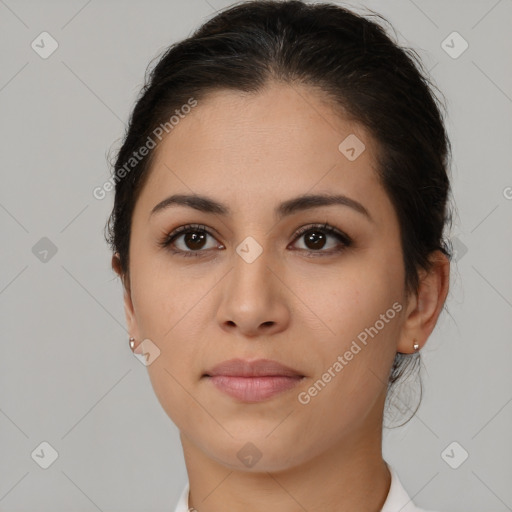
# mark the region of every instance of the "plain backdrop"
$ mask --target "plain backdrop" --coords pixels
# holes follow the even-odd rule
[[[217,10],[232,4],[224,0],[108,1],[52,1],[0,0],[0,88],[1,170],[0,207],[0,332],[3,356],[0,361],[0,511],[172,511],[187,478],[177,430],[155,397],[145,367],[129,351],[120,283],[111,270],[109,252],[102,230],[112,206],[113,193],[98,201],[92,191],[110,176],[107,152],[118,147],[148,64],[170,44],[187,36]],[[395,28],[400,42],[417,50],[446,99],[448,111],[447,125],[453,146],[452,182],[457,209],[450,237],[456,250],[447,307],[422,353],[423,402],[415,417],[403,427],[384,430],[384,453],[418,506],[446,512],[512,511],[512,236],[512,175],[511,171],[512,115],[512,1],[375,1],[343,3],[359,12],[364,6],[383,14]]]

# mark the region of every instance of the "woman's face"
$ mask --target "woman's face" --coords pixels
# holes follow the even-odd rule
[[[162,140],[148,179],[140,195],[133,214],[130,249],[130,291],[124,296],[130,332],[137,340],[149,339],[148,351],[161,353],[147,367],[157,398],[190,447],[207,457],[231,468],[250,470],[245,454],[261,457],[253,470],[277,471],[297,465],[330,450],[368,450],[369,439],[379,439],[388,375],[397,350],[407,352],[413,340],[404,338],[402,330],[405,318],[404,271],[398,221],[392,204],[376,177],[376,144],[361,126],[341,118],[311,89],[275,84],[254,96],[231,91],[216,92],[200,103]],[[213,379],[205,375],[217,364],[236,357],[245,360],[270,359],[294,369],[302,378],[260,379],[264,386],[282,382],[291,384],[276,394],[232,396],[216,386],[214,382],[250,382],[246,379]],[[202,196],[223,205],[225,213],[199,202],[196,208],[172,202],[152,213],[157,204],[176,194]],[[304,195],[346,196],[345,204],[296,203],[295,208],[280,206]],[[161,245],[172,231],[187,224],[199,224],[188,234],[179,234],[166,248]],[[327,223],[342,234],[341,238],[317,226],[297,237],[300,228]]]

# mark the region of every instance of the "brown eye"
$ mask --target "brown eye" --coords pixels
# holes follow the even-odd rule
[[[352,244],[352,240],[347,235],[326,223],[324,224],[306,226],[297,231],[295,240],[304,240],[305,247],[300,249],[310,253],[318,253],[318,255],[326,254],[327,255],[344,249],[348,247]],[[334,239],[339,242],[334,242],[329,245],[329,239]]]
[[[327,236],[326,234],[319,231],[314,228],[303,235],[305,243],[308,249],[317,250],[322,249],[326,242]]]
[[[209,248],[207,245],[209,237],[215,240],[213,236],[207,231],[205,226],[199,225],[184,225],[186,226],[181,226],[168,235],[159,245],[167,248],[174,253],[179,253],[184,256],[200,256],[209,249],[219,247],[219,244],[212,243]],[[221,244],[219,248],[224,248]]]
[[[186,247],[192,250],[197,250],[202,249],[205,244],[206,238],[208,235],[204,233],[188,232],[183,235],[183,242]]]

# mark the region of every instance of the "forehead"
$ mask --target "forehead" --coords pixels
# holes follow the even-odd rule
[[[139,199],[147,210],[153,207],[156,200],[174,192],[193,193],[215,196],[231,203],[248,204],[254,200],[272,202],[304,193],[338,191],[362,202],[374,203],[373,209],[386,198],[375,171],[377,146],[363,126],[342,116],[318,90],[299,85],[273,84],[256,93],[244,93],[239,91],[221,90],[210,93],[165,136],[159,144],[148,180]]]

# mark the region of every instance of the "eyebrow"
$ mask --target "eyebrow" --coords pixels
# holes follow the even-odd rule
[[[297,212],[323,206],[340,205],[349,207],[363,215],[372,222],[374,221],[367,209],[359,202],[344,195],[322,194],[311,194],[309,195],[302,195],[285,201],[278,205],[275,210],[275,214],[278,219],[291,215]],[[200,195],[176,194],[168,197],[153,207],[150,216],[174,206],[186,206],[203,212],[225,216],[231,215],[231,211],[229,207],[206,196]]]

